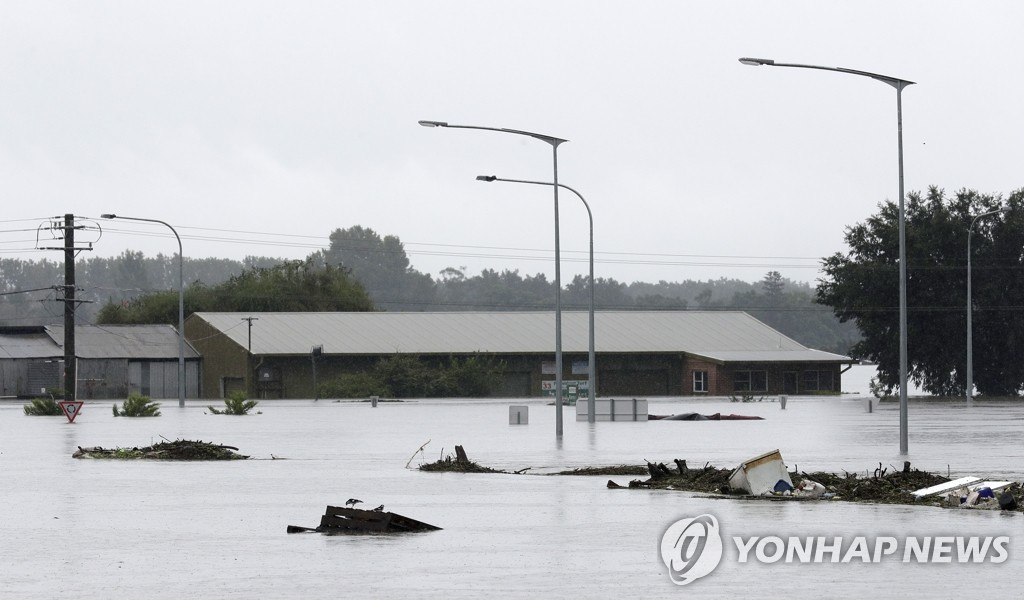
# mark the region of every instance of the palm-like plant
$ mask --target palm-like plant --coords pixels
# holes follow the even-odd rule
[[[213,414],[241,415],[245,415],[259,403],[255,400],[247,400],[245,393],[240,391],[230,393],[224,401],[225,407],[223,410],[218,410],[212,406],[208,406],[208,410]]]
[[[153,417],[160,416],[159,403],[153,402],[148,396],[132,393],[122,405],[122,409],[119,411],[116,402],[113,406],[113,415],[116,417],[120,416],[131,417]]]

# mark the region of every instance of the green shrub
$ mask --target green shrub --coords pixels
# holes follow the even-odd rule
[[[390,392],[385,384],[375,374],[363,372],[343,374],[337,378],[318,386],[319,398],[367,398],[372,396],[385,397],[390,396]]]
[[[427,362],[416,356],[396,354],[379,361],[370,372],[346,373],[319,386],[319,397],[336,398],[365,398],[371,396],[395,398],[478,397],[487,397],[500,382],[505,365],[491,355],[477,354],[464,358],[453,357]]]
[[[505,366],[503,362],[490,355],[476,354],[460,360],[456,356],[450,359],[445,380],[449,386],[444,392],[444,396],[455,397],[481,397],[488,396],[499,383]]]
[[[24,405],[24,414],[32,416],[59,416],[64,414],[59,405],[57,400],[53,397],[47,398],[36,398],[32,400],[30,404]]]
[[[151,401],[148,396],[132,393],[123,404],[119,412],[116,402],[113,406],[113,415],[116,417],[120,416],[131,417],[153,417],[160,416],[159,404]]]
[[[225,407],[223,410],[218,410],[212,406],[208,406],[208,410],[213,414],[240,415],[245,415],[259,403],[255,400],[248,400],[244,392],[238,391],[230,393],[224,401]]]
[[[433,371],[416,356],[409,355],[395,354],[379,361],[373,369],[373,373],[387,389],[389,393],[384,395],[399,398],[420,398],[433,396],[438,373]]]

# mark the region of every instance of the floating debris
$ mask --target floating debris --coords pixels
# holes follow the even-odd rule
[[[646,467],[639,465],[616,465],[618,466],[594,467],[582,467],[569,470],[552,473],[548,475],[580,475],[584,476],[603,475],[641,475],[648,472]]]
[[[436,462],[423,464],[419,466],[419,470],[431,472],[449,472],[472,473],[506,473],[506,471],[498,470],[483,466],[469,460],[462,446],[458,445],[455,448],[456,452],[456,456],[448,455],[444,456]]]
[[[384,511],[382,505],[376,510],[367,510],[343,507],[327,506],[319,527],[312,528],[290,525],[286,528],[287,533],[296,533],[317,532],[331,535],[340,534],[363,533],[397,533],[439,530],[442,528],[394,513]]]
[[[141,459],[192,461],[238,460],[248,459],[248,456],[238,454],[236,447],[216,444],[200,441],[177,440],[163,442],[146,447],[118,448],[109,449],[100,447],[83,447],[79,446],[77,451],[72,454],[73,458],[112,459],[132,460]]]
[[[706,463],[703,468],[695,469],[688,468],[685,460],[675,459],[676,468],[672,469],[663,463],[648,463],[649,480],[631,480],[628,487],[634,489],[669,489],[751,499],[825,501],[843,501],[888,504],[954,506],[940,494],[919,498],[914,494],[926,488],[944,489],[950,480],[943,476],[911,468],[908,461],[901,470],[880,467],[862,474],[845,472],[841,474],[822,472],[807,473],[795,470],[787,473],[794,489],[787,492],[775,493],[773,485],[771,490],[761,496],[733,490],[729,481],[735,470],[715,468]],[[1021,510],[1021,485],[1014,483],[995,490],[996,501],[983,503],[978,508],[997,507],[1006,510]],[[619,485],[610,481],[608,487],[613,489]]]
[[[687,491],[718,494],[726,494],[730,493],[729,480],[732,470],[716,468],[707,463],[701,468],[690,469],[685,460],[675,459],[676,468],[675,472],[663,463],[647,463],[647,469],[651,477],[647,481],[634,480],[629,483],[629,488],[673,489]]]
[[[716,413],[708,415],[692,412],[673,415],[648,415],[649,420],[687,421],[711,421],[734,420],[764,420],[764,417],[733,414],[726,414]]]
[[[776,449],[741,463],[730,476],[729,484],[732,489],[756,495],[772,491],[781,492],[792,491],[794,487],[784,464],[780,451]]]

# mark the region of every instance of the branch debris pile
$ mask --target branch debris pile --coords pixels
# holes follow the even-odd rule
[[[73,458],[118,459],[127,460],[142,459],[192,461],[240,460],[250,458],[237,453],[239,448],[200,441],[177,440],[161,442],[157,444],[145,447],[120,448],[108,449],[100,447],[81,447],[73,454]]]

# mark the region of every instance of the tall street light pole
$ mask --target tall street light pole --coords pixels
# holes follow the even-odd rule
[[[180,237],[174,228],[164,221],[153,219],[129,217],[112,214],[102,214],[101,217],[107,219],[115,219],[156,223],[164,225],[171,230],[177,240],[179,248],[178,258],[179,274],[178,299],[178,313],[179,321],[178,332],[179,336],[178,383],[178,389],[179,407],[185,407],[185,383],[186,379],[185,372],[185,356],[184,351],[185,345],[183,295],[183,251]]]
[[[900,428],[900,454],[908,455],[907,376],[907,291],[905,217],[902,115],[902,90],[915,82],[864,71],[842,68],[800,64],[782,63],[769,59],[743,57],[738,60],[743,64],[753,66],[768,66],[802,68],[838,72],[868,77],[890,85],[896,90],[897,110],[899,201],[898,227],[899,231],[899,310]]]
[[[575,189],[565,184],[556,185],[574,193],[583,203],[588,213],[589,225],[589,331],[588,358],[588,422],[593,424],[596,420],[595,398],[597,382],[596,377],[595,340],[595,307],[593,225],[592,213],[589,205],[582,195]],[[477,176],[477,180],[490,182],[497,181],[551,186],[556,184],[545,182],[500,178],[496,176],[482,176]]]
[[[551,145],[553,154],[554,228],[555,258],[555,285],[556,289],[555,306],[555,369],[556,373],[555,388],[556,435],[559,439],[563,435],[562,395],[562,356],[560,258],[558,187],[557,147],[568,140],[542,134],[519,130],[478,126],[454,125],[440,121],[419,120],[419,125],[426,127],[437,127],[493,131],[531,137],[545,142]]]
[[[1006,210],[1007,209],[999,209],[980,214],[974,217],[971,222],[968,232],[967,251],[967,304],[966,308],[967,316],[967,349],[966,380],[966,395],[967,403],[971,404],[973,397],[973,351],[972,328],[972,315],[973,311],[972,292],[971,253],[971,242],[974,226],[979,219],[983,217],[993,215]]]

